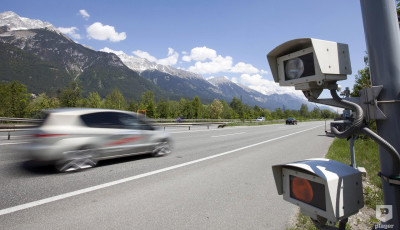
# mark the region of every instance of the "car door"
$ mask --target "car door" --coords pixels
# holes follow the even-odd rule
[[[99,149],[98,153],[100,159],[105,159],[119,157],[134,154],[140,151],[140,146],[145,143],[141,130],[136,129],[132,129],[133,124],[129,125],[127,121],[134,119],[127,114],[119,112],[108,111],[106,112],[98,112],[84,115],[80,117],[86,124],[88,126],[92,128],[96,141],[96,145]]]
[[[152,136],[154,132],[154,128],[150,125],[143,121],[134,114],[123,113],[125,114],[120,114],[120,120],[123,124],[126,130],[125,132],[128,133],[140,134],[139,138],[141,138],[129,143],[126,145],[127,151],[131,151],[131,153],[139,154],[140,153],[148,153],[154,149],[154,144],[152,140]]]

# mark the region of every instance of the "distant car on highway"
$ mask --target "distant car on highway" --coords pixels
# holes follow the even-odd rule
[[[286,121],[286,125],[297,125],[297,120],[294,118],[288,118]]]
[[[96,109],[58,109],[47,111],[43,123],[33,131],[33,141],[29,144],[28,155],[32,160],[46,163],[50,163],[54,165],[58,171],[63,172],[92,167],[96,165],[98,161],[108,159],[149,153],[153,156],[161,156],[171,153],[171,142],[168,134],[156,128],[139,117],[134,113],[116,110]]]
[[[265,117],[259,117],[255,120],[259,122],[265,121]]]

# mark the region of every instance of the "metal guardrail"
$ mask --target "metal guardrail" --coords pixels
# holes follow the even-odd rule
[[[5,122],[4,124],[0,124],[0,132],[8,132],[8,140],[12,139],[11,138],[11,132],[14,132],[18,130],[20,131],[32,128],[38,126],[36,125],[40,123],[44,120],[42,119],[38,119],[20,118],[0,117],[0,122]],[[16,122],[21,123],[25,123],[23,124],[14,124]],[[11,124],[7,123],[9,122],[14,122]]]
[[[230,123],[237,122],[239,123],[243,121],[238,119],[185,119],[179,122],[175,119],[148,119],[153,125],[166,128],[167,127],[174,127],[172,126],[181,127],[188,127],[188,130],[191,130],[191,127],[196,126],[207,126],[208,130],[210,127],[210,125],[224,125]],[[0,117],[0,122],[7,122],[5,123],[0,125],[0,132],[8,132],[8,140],[10,140],[11,132],[27,130],[39,126],[37,125],[43,121],[43,119],[16,118]],[[20,122],[25,124],[7,124],[8,122]],[[254,119],[250,121],[245,121],[246,122],[258,122]],[[276,122],[277,120],[273,121],[265,121],[268,122]]]
[[[16,118],[4,117],[0,117],[0,122],[17,122],[34,123],[39,123],[43,121],[43,119],[38,119],[22,118]]]

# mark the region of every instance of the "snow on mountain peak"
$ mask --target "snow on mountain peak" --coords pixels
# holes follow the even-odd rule
[[[221,76],[219,77],[212,77],[207,79],[212,85],[213,83],[213,85],[218,87],[218,85],[225,84],[234,83],[226,76]]]
[[[0,13],[0,26],[8,26],[11,31],[18,30],[22,30],[37,29],[46,28],[54,31],[60,33],[53,25],[47,22],[43,22],[39,20],[37,20],[21,17],[15,13],[11,11],[5,11],[7,12]]]
[[[139,74],[147,70],[155,70],[166,73],[172,75],[187,79],[188,78],[202,78],[202,76],[191,72],[180,69],[175,68],[171,66],[162,65],[155,62],[148,61],[147,59],[138,57],[131,56],[127,54],[122,51],[115,51],[106,47],[103,49],[99,51],[101,51],[116,54],[127,67],[139,73]]]

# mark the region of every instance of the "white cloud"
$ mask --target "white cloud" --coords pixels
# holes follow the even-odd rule
[[[112,42],[118,42],[126,39],[126,33],[124,32],[119,33],[115,31],[115,29],[113,26],[105,25],[99,22],[95,22],[87,28],[87,35],[89,39],[92,38],[98,40],[108,40]]]
[[[232,57],[226,56],[218,55],[216,50],[208,48],[204,46],[202,47],[196,47],[191,50],[189,54],[182,52],[184,55],[181,59],[186,62],[190,62],[195,61],[194,65],[190,66],[187,70],[201,74],[212,74],[221,72],[230,73],[240,73],[253,74],[260,73],[260,70],[253,66],[253,65],[242,62],[240,62],[234,65]],[[262,73],[266,73],[264,70]]]
[[[231,72],[236,73],[249,73],[247,74],[257,73],[260,71],[252,65],[251,64],[247,64],[242,62],[238,62],[235,66],[232,67]]]
[[[199,62],[201,61],[196,62],[194,66],[190,66],[188,70],[192,72],[198,73],[201,74],[206,74],[222,72],[227,72],[231,69],[233,61],[231,56],[222,57],[221,55],[218,55],[218,56],[214,58],[209,62]]]
[[[70,36],[71,38],[76,39],[81,39],[81,38],[80,34],[77,33],[78,29],[77,27],[63,28],[65,27],[58,27],[57,29],[62,33]]]
[[[168,56],[166,58],[160,59],[156,62],[163,65],[170,65],[172,66],[176,64],[178,60],[179,56],[179,53],[175,51],[171,48],[168,48]]]
[[[80,11],[79,9],[79,14],[86,20],[88,20],[90,16],[86,10],[82,9]]]
[[[177,52],[172,48],[168,48],[168,53],[166,58],[158,59],[147,52],[146,51],[138,50],[132,52],[134,55],[138,57],[147,59],[148,61],[155,62],[162,65],[168,65],[172,66],[176,64],[177,64],[179,57],[179,53]]]
[[[261,69],[263,70],[260,70],[260,73],[263,74],[269,74],[269,72],[265,70]]]
[[[274,93],[279,94],[290,94],[295,95],[301,98],[305,98],[301,91],[298,91],[293,88],[295,87],[280,87],[279,84],[269,80],[265,79],[260,75],[258,74],[252,75],[246,74],[242,74],[239,79],[235,78],[231,80],[236,83],[240,83],[249,87],[250,88],[266,95],[269,95]]]
[[[192,49],[190,55],[186,55],[182,57],[182,60],[188,62],[193,61],[191,60],[198,61],[204,61],[208,59],[212,60],[213,59],[217,57],[217,53],[215,50],[208,48],[204,46],[205,47],[196,47]]]
[[[113,53],[117,55],[125,54],[126,55],[123,51],[116,51],[111,49],[107,47],[102,48],[104,49],[100,49],[100,51],[109,53]]]

